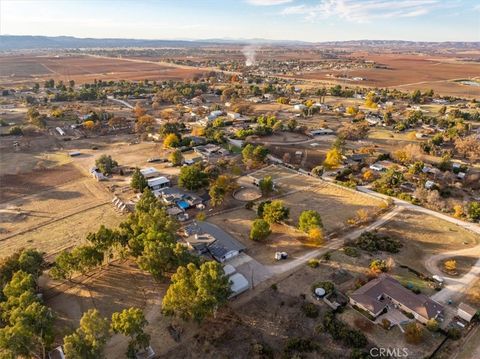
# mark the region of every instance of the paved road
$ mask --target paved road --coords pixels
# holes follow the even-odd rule
[[[291,270],[302,265],[309,260],[319,256],[331,250],[338,249],[342,247],[345,241],[354,239],[360,236],[365,231],[370,231],[380,227],[397,215],[403,209],[400,207],[395,207],[394,209],[386,213],[377,219],[376,221],[365,227],[360,228],[349,233],[341,237],[330,240],[323,247],[308,253],[291,261],[287,261],[281,264],[265,266],[271,274],[280,274]]]
[[[118,99],[117,99],[112,96],[107,96],[107,99],[118,103],[123,105],[130,109],[133,109],[134,107],[132,105],[125,101]]]

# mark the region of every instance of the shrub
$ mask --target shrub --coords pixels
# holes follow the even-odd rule
[[[331,254],[332,253],[328,252],[324,254],[322,258],[327,261],[331,259]]]
[[[344,247],[344,253],[349,256],[352,257],[358,257],[359,255],[358,251],[355,248],[351,247]]]
[[[23,134],[23,133],[22,129],[18,126],[13,126],[15,127],[10,128],[9,133],[9,135],[18,136],[24,135]]]
[[[253,343],[251,348],[251,352],[255,357],[262,358],[273,358],[273,351],[268,345],[264,343],[260,343],[256,342],[257,343]]]
[[[318,259],[310,259],[307,263],[308,266],[312,268],[317,268],[319,266],[320,262]]]
[[[429,320],[428,321],[426,324],[427,329],[431,331],[431,332],[435,332],[438,331],[439,327],[439,326],[438,322],[434,319],[433,318]]]
[[[461,330],[457,328],[453,328],[453,327],[448,329],[447,334],[448,338],[452,339],[453,340],[457,340],[461,338]]]
[[[444,269],[449,272],[451,272],[455,271],[457,267],[456,262],[456,260],[452,259],[451,259],[444,262]]]
[[[271,289],[275,291],[279,290],[278,289],[278,287],[276,283],[274,283],[271,285]]]
[[[305,339],[303,338],[295,337],[293,338],[289,338],[286,343],[284,350],[284,352],[288,354],[294,352],[311,352],[317,349],[317,345],[309,338]]]
[[[398,253],[401,247],[402,247],[402,243],[398,240],[385,235],[382,235],[375,231],[369,232],[368,231],[362,233],[358,239],[351,242],[351,244],[361,249],[366,251],[371,252],[383,251],[391,253]]]
[[[307,302],[302,304],[301,308],[306,317],[311,318],[317,318],[319,314],[319,311],[316,305],[312,303]]]
[[[367,339],[363,333],[357,330],[353,330],[349,328],[349,326],[340,321],[337,320],[333,312],[329,312],[324,316],[323,321],[323,328],[331,335],[333,339],[341,341],[346,345],[350,347],[357,348],[361,348],[366,346],[368,342]]]
[[[412,323],[407,324],[405,328],[405,338],[408,343],[414,344],[418,344],[422,342],[423,338],[423,331],[422,327],[415,322],[410,322]]]
[[[377,259],[375,259],[371,261],[369,266],[372,271],[376,273],[382,272],[386,272],[388,269],[387,264],[385,260]]]
[[[391,325],[391,323],[388,319],[384,318],[383,320],[382,318],[382,327],[387,330],[390,329]]]

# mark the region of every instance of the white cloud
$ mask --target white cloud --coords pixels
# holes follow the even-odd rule
[[[440,0],[398,0],[394,2],[387,0],[368,0],[364,1],[348,0],[321,0],[317,5],[302,5],[290,6],[283,9],[281,13],[284,15],[302,15],[308,20],[323,19],[331,17],[336,17],[354,22],[368,22],[375,19],[386,18],[411,17],[421,16],[427,14],[431,11],[442,6]]]
[[[246,2],[252,5],[259,6],[271,6],[280,5],[292,2],[294,0],[246,0]]]

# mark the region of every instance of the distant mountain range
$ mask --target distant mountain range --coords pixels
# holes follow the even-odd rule
[[[250,44],[254,45],[291,46],[312,46],[319,45],[341,47],[397,47],[401,48],[412,47],[447,48],[472,49],[476,49],[480,48],[480,42],[418,42],[408,41],[374,40],[338,41],[326,42],[312,42],[285,40],[251,39],[214,39],[192,40],[157,40],[98,38],[80,38],[68,36],[59,36],[55,37],[43,36],[17,35],[0,35],[0,51],[19,50],[23,49],[27,50],[89,48],[115,48],[138,47],[160,48],[161,47],[196,47],[227,44],[234,45],[245,45]]]

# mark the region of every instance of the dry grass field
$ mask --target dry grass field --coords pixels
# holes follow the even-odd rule
[[[154,281],[150,275],[138,269],[134,263],[116,261],[108,266],[107,270],[100,270],[89,276],[83,276],[75,278],[73,283],[62,283],[42,277],[42,285],[45,295],[47,305],[53,309],[56,313],[55,331],[56,343],[61,344],[61,338],[76,328],[83,313],[88,310],[94,308],[98,309],[103,317],[110,318],[113,312],[119,311],[131,307],[137,307],[143,310],[146,318],[150,324],[145,330],[152,335],[151,345],[159,355],[176,344],[166,329],[170,322],[170,318],[165,318],[160,312],[161,299],[167,288],[167,283],[159,283]],[[114,335],[107,344],[105,353],[107,358],[117,358],[124,357],[127,347],[128,340],[122,335]],[[191,336],[195,331],[195,324],[183,323],[185,329]]]
[[[36,248],[50,255],[56,254],[63,249],[69,248],[84,241],[88,233],[98,230],[100,224],[110,227],[115,227],[126,218],[117,213],[111,203],[106,203],[71,215],[67,217],[55,219],[45,224],[30,229],[30,231],[22,233],[6,239],[0,239],[0,259],[11,254],[20,248]]]
[[[473,247],[480,243],[480,236],[469,231],[463,229],[454,224],[429,216],[420,213],[409,211],[403,211],[379,230],[380,233],[384,233],[401,240],[404,245],[398,254],[392,255],[398,263],[405,265],[425,273],[424,260],[430,256],[439,253]]]
[[[272,233],[264,242],[256,242],[249,239],[249,235],[252,224],[256,217],[256,213],[253,210],[239,209],[235,211],[209,217],[208,221],[215,224],[229,233],[247,247],[247,253],[254,258],[264,264],[271,264],[275,262],[273,254],[277,251],[286,251],[291,259],[304,254],[313,247],[305,239],[304,234],[288,226],[276,224],[271,226]]]
[[[263,263],[273,263],[273,256],[276,251],[286,251],[290,258],[298,257],[312,249],[315,244],[307,240],[305,234],[295,229],[297,225],[299,216],[302,211],[309,209],[317,210],[321,214],[326,234],[339,231],[347,227],[346,221],[355,217],[359,209],[366,210],[372,218],[378,212],[383,202],[344,188],[310,177],[301,175],[283,167],[271,166],[250,174],[257,178],[262,178],[266,175],[271,175],[282,194],[280,198],[290,210],[289,226],[276,224],[272,226],[272,233],[265,242],[259,243],[249,240],[249,235],[252,224],[256,217],[256,213],[251,210],[241,209],[209,217],[208,220],[230,233],[248,247],[248,254]]]
[[[21,55],[6,55],[0,57],[0,84],[8,86],[41,82],[50,78],[66,82],[73,80],[79,84],[93,81],[94,79],[107,81],[112,80],[180,80],[190,78],[203,72],[199,70],[173,67],[158,63],[142,61],[133,62],[123,59],[108,58],[84,56],[80,55],[70,56]]]
[[[345,227],[346,221],[356,217],[358,209],[366,210],[372,217],[377,213],[384,202],[358,192],[320,180],[316,178],[303,175],[282,167],[271,166],[251,174],[258,179],[262,178],[266,175],[270,175],[283,193],[289,193],[281,198],[290,209],[290,217],[292,224],[296,224],[299,216],[302,211],[310,209],[318,211],[321,215],[324,226],[327,233],[337,231]]]

